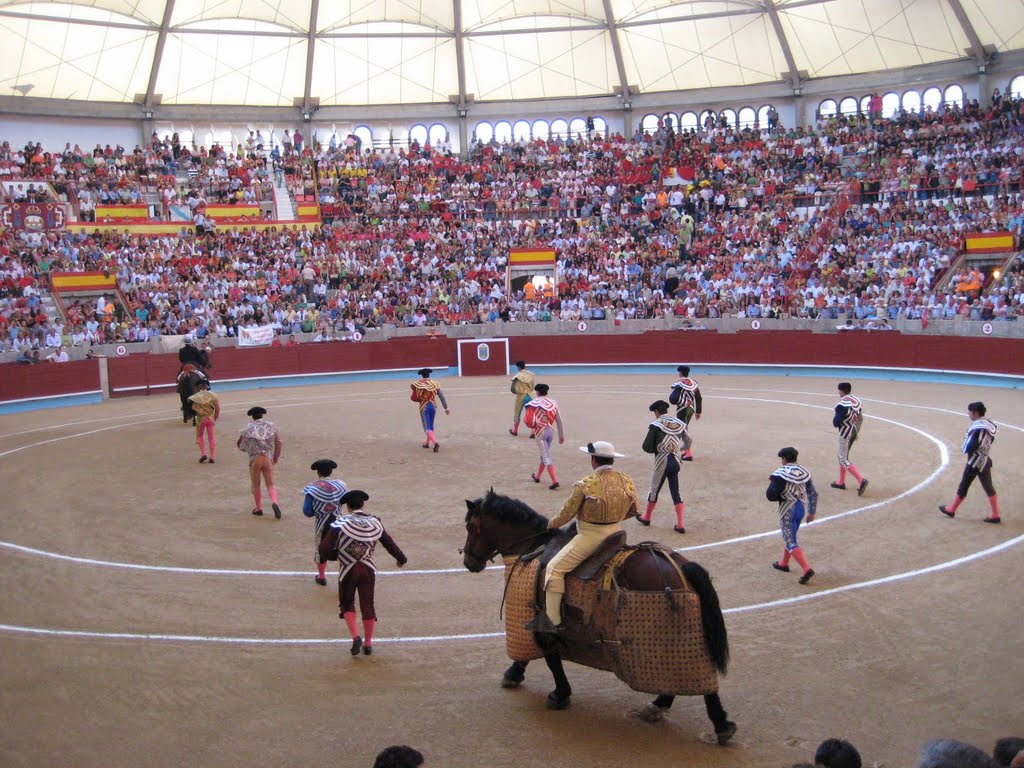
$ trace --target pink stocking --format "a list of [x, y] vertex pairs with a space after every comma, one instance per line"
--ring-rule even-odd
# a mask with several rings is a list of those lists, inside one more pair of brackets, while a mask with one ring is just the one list
[[278, 503], [278, 496], [276, 486], [268, 486], [268, 493], [271, 499], [272, 503]]
[[354, 611], [344, 612], [344, 619], [349, 630], [351, 638], [355, 638], [358, 634], [356, 615]]
[[367, 646], [371, 645], [374, 631], [377, 620], [375, 619], [369, 619], [363, 618], [364, 641], [364, 645]]

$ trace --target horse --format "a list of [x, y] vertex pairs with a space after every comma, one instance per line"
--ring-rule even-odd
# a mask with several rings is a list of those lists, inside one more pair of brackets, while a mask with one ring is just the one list
[[[669, 602], [683, 591], [695, 592], [700, 604], [699, 623], [695, 619], [693, 632], [703, 636], [691, 640], [700, 650], [713, 678], [726, 674], [729, 660], [728, 638], [719, 600], [708, 573], [703, 567], [650, 541], [631, 548], [632, 554], [616, 562], [615, 583], [623, 590], [656, 595], [656, 601], [666, 595]], [[522, 562], [522, 557], [566, 532], [547, 529], [547, 519], [519, 500], [497, 494], [492, 488], [484, 497], [466, 501], [466, 540], [461, 552], [466, 569], [474, 573], [481, 572], [499, 554], [506, 562], [506, 593], [514, 572], [509, 570]], [[543, 640], [540, 634], [535, 635], [536, 642], [554, 679], [555, 688], [547, 697], [547, 708], [559, 710], [569, 707], [572, 691], [563, 666], [563, 657], [594, 668], [610, 670], [629, 684], [617, 668], [605, 658], [595, 663], [594, 638], [590, 635], [588, 648], [573, 647], [571, 629], [581, 630], [571, 611], [566, 611], [567, 639]], [[719, 697], [715, 678], [712, 691], [703, 693], [707, 713], [713, 724], [718, 744], [725, 745], [736, 732], [736, 725], [728, 719]], [[675, 695], [660, 692], [655, 700], [634, 714], [648, 722], [657, 722], [672, 705]], [[517, 688], [523, 682], [528, 661], [515, 660], [503, 675], [502, 688]], [[602, 646], [622, 647], [622, 642], [601, 638], [595, 643]], [[507, 608], [510, 617], [513, 608], [511, 598]], [[655, 637], [664, 638], [668, 633], [657, 632]], [[506, 624], [507, 639], [510, 625]]]
[[197, 381], [209, 381], [204, 372], [191, 364], [185, 364], [177, 378], [176, 387], [180, 398], [183, 421], [186, 425], [190, 420], [194, 427], [196, 424], [196, 415], [189, 399], [196, 391]]

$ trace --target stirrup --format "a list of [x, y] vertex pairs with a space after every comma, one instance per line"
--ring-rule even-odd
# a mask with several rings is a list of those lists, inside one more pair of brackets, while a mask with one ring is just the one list
[[539, 611], [534, 618], [523, 625], [523, 628], [541, 634], [558, 634], [564, 629], [564, 625], [555, 625], [548, 616], [545, 611]]

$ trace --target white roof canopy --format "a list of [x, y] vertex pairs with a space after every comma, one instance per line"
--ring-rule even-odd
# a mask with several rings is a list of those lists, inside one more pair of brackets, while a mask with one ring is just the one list
[[1024, 49], [1024, 0], [527, 0], [74, 0], [63, 2], [0, 0], [0, 94], [124, 103], [268, 106], [361, 105], [495, 101], [657, 92], [807, 79], [899, 68], [973, 57], [982, 63], [989, 52]]

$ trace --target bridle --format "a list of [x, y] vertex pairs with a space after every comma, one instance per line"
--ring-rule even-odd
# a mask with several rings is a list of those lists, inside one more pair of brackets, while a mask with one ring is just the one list
[[[457, 552], [461, 555], [467, 555], [481, 563], [488, 562], [494, 563], [494, 558], [501, 554], [501, 550], [496, 546], [485, 556], [481, 556], [469, 549], [465, 548], [460, 548]], [[515, 540], [506, 546], [506, 551], [513, 550], [520, 545], [538, 538], [541, 536], [549, 533], [549, 529], [545, 528], [541, 530], [522, 538]], [[479, 536], [481, 515], [478, 513], [474, 516], [475, 522], [472, 532]]]

